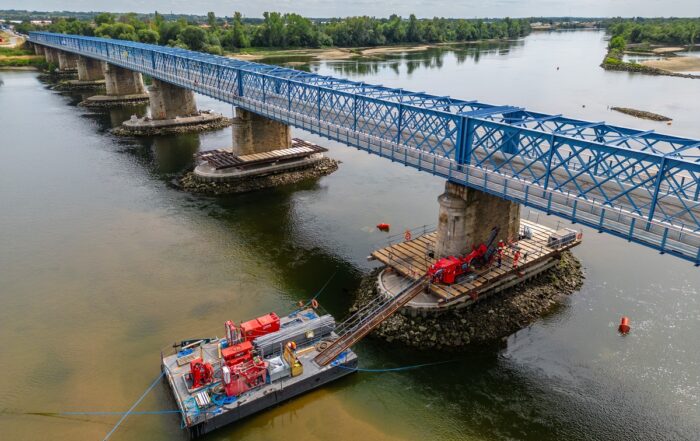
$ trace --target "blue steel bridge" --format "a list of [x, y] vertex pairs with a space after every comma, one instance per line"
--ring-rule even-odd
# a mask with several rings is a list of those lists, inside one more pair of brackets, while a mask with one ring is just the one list
[[535, 112], [520, 107], [496, 105], [370, 84], [180, 49], [118, 40], [36, 32], [30, 34], [30, 42], [96, 59], [139, 72], [253, 112], [414, 168], [596, 229], [700, 264], [700, 141], [657, 133]]

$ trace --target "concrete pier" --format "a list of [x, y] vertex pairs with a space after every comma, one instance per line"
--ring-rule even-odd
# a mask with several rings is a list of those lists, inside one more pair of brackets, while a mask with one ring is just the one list
[[115, 134], [127, 136], [131, 135], [146, 136], [179, 133], [190, 133], [218, 129], [230, 125], [231, 120], [218, 113], [208, 111], [200, 112], [197, 108], [193, 91], [154, 78], [149, 93], [150, 117], [138, 118], [133, 117], [114, 130]]
[[147, 103], [149, 98], [145, 89], [141, 73], [107, 63], [102, 63], [102, 67], [106, 91], [106, 95], [98, 95], [90, 97], [80, 104], [88, 107], [107, 107], [137, 105]]
[[76, 56], [77, 79], [73, 79], [61, 82], [53, 88], [56, 90], [91, 90], [105, 88], [105, 83], [102, 62], [98, 60], [81, 56]]
[[59, 63], [58, 54], [57, 56], [57, 51], [53, 49], [48, 47], [44, 47], [44, 55], [46, 59], [46, 61], [50, 64], [58, 65]]
[[63, 51], [57, 51], [58, 59], [59, 70], [64, 72], [71, 71], [77, 71], [77, 56], [71, 53]]
[[83, 81], [89, 81], [104, 80], [104, 74], [103, 69], [102, 62], [98, 60], [81, 56], [78, 56], [77, 62], [78, 80]]
[[43, 47], [37, 44], [33, 44], [33, 47], [35, 55], [38, 55], [45, 56], [45, 51]]
[[172, 119], [181, 116], [188, 116], [197, 114], [197, 108], [193, 91], [158, 80], [154, 79], [149, 90], [151, 118], [155, 120], [161, 120]]
[[292, 144], [291, 128], [287, 125], [237, 107], [232, 136], [233, 136], [233, 153], [237, 155], [246, 155], [266, 152], [274, 150], [290, 148]]
[[104, 63], [103, 70], [105, 80], [105, 84], [108, 96], [121, 96], [140, 95], [147, 96], [141, 73], [107, 63]]
[[501, 228], [497, 239], [506, 241], [518, 239], [518, 235], [520, 223], [520, 205], [481, 191], [462, 186], [448, 181], [445, 187], [445, 192], [438, 198], [439, 206], [439, 214], [435, 247], [435, 257], [442, 257], [462, 254], [469, 251], [474, 247], [486, 241], [493, 227]]

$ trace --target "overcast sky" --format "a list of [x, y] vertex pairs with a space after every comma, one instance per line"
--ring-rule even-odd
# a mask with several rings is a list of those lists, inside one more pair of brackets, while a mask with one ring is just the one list
[[151, 12], [203, 14], [212, 10], [218, 15], [231, 15], [233, 11], [241, 11], [245, 16], [256, 17], [266, 11], [294, 12], [311, 17], [329, 17], [359, 15], [386, 16], [395, 13], [406, 16], [413, 12], [420, 17], [438, 16], [471, 18], [483, 17], [577, 16], [700, 16], [700, 0], [253, 0], [111, 0], [0, 0], [0, 9], [23, 9], [48, 11], [63, 10], [80, 11]]

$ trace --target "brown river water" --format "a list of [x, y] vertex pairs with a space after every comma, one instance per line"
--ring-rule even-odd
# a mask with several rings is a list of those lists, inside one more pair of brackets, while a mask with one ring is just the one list
[[[373, 227], [380, 222], [390, 223], [395, 230], [435, 223], [442, 180], [298, 130], [294, 134], [329, 147], [331, 156], [342, 161], [339, 171], [318, 181], [219, 199], [184, 194], [170, 185], [172, 179], [191, 164], [195, 151], [229, 146], [231, 131], [135, 141], [113, 137], [107, 129], [130, 116], [130, 111], [98, 113], [75, 106], [81, 97], [49, 91], [32, 72], [0, 72], [0, 275], [0, 440], [63, 440], [102, 439], [120, 416], [56, 415], [67, 411], [126, 411], [159, 373], [159, 350], [183, 338], [223, 335], [223, 321], [245, 319], [272, 311], [288, 313], [298, 299], [309, 298], [338, 270], [319, 300], [333, 315], [344, 316], [361, 277], [373, 267], [365, 258], [386, 237]], [[211, 440], [265, 440], [287, 438], [310, 440], [563, 440], [696, 440], [700, 438], [700, 271], [690, 263], [584, 228], [584, 243], [574, 251], [586, 270], [585, 287], [537, 323], [510, 337], [505, 345], [470, 349], [461, 354], [423, 353], [369, 339], [356, 346], [363, 368], [386, 368], [443, 360], [451, 363], [404, 372], [359, 373], [210, 435]], [[601, 32], [538, 33], [513, 43], [472, 45], [370, 59], [312, 62], [301, 67], [322, 73], [499, 104], [519, 105], [547, 112], [700, 138], [700, 81], [604, 71], [598, 67], [607, 45]], [[131, 415], [112, 436], [113, 440], [186, 440], [177, 415]], [[607, 110], [609, 106], [632, 107], [672, 116], [673, 126], [636, 119]], [[167, 388], [160, 382], [136, 410], [143, 411], [175, 409]], [[615, 331], [620, 315], [630, 316], [633, 332], [623, 339]], [[199, 106], [231, 114], [231, 106], [198, 96]]]

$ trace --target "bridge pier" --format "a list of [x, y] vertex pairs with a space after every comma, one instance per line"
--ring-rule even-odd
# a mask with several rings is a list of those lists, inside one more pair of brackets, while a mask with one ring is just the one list
[[80, 104], [88, 107], [105, 107], [138, 105], [147, 103], [149, 98], [145, 89], [141, 73], [107, 63], [102, 63], [102, 67], [104, 78], [106, 91], [106, 95], [96, 95], [88, 98]]
[[48, 47], [44, 47], [43, 49], [44, 51], [44, 55], [46, 60], [48, 64], [58, 65], [59, 63], [57, 52], [57, 51], [52, 48]]
[[63, 81], [56, 86], [55, 89], [60, 90], [88, 90], [104, 88], [105, 84], [102, 62], [98, 60], [82, 56], [76, 56], [77, 80], [71, 80]]
[[487, 193], [447, 181], [444, 192], [438, 199], [439, 205], [439, 214], [435, 247], [435, 257], [453, 256], [469, 252], [473, 247], [485, 242], [488, 238], [493, 227], [497, 226], [500, 230], [496, 240], [518, 240], [520, 221], [520, 205]]
[[195, 193], [218, 194], [238, 193], [290, 184], [327, 175], [338, 169], [338, 162], [323, 155], [326, 149], [300, 139], [292, 139], [290, 127], [286, 125], [246, 110], [237, 107], [232, 134], [232, 147], [228, 149], [221, 149], [196, 155], [198, 163], [193, 172], [187, 174], [179, 181], [182, 187]]
[[63, 51], [57, 51], [58, 59], [59, 70], [62, 72], [68, 72], [73, 73], [77, 71], [77, 56], [71, 53]]
[[102, 65], [101, 61], [86, 57], [82, 56], [79, 56], [77, 62], [78, 80], [83, 81], [91, 81], [104, 80], [104, 74]]
[[291, 128], [287, 125], [237, 107], [232, 134], [233, 140], [233, 153], [237, 155], [244, 155], [267, 152], [274, 150], [290, 148], [292, 144]]
[[193, 90], [180, 87], [154, 78], [149, 91], [150, 118], [133, 118], [124, 122], [121, 127], [115, 129], [114, 133], [122, 135], [157, 135], [173, 133], [198, 132], [226, 127], [231, 123], [230, 119], [218, 113], [207, 111], [198, 111]]
[[33, 47], [35, 55], [38, 55], [45, 56], [45, 51], [43, 47], [37, 44], [33, 44]]

